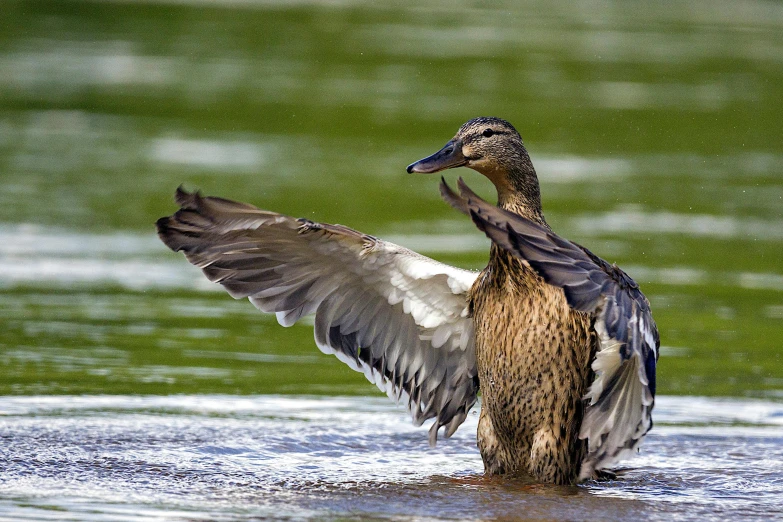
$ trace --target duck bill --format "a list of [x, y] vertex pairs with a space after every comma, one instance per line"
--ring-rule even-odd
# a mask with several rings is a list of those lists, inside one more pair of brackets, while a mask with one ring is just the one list
[[407, 173], [433, 173], [452, 168], [463, 166], [468, 163], [462, 152], [462, 144], [460, 140], [451, 140], [440, 150], [432, 155], [413, 163], [407, 167]]

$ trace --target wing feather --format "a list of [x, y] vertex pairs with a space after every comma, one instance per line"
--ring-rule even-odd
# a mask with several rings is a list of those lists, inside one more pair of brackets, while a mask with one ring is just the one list
[[161, 240], [174, 251], [182, 251], [191, 263], [201, 268], [208, 279], [222, 285], [234, 298], [247, 298], [261, 311], [275, 314], [280, 325], [289, 326], [304, 316], [315, 313], [314, 336], [318, 349], [336, 357], [365, 376], [393, 399], [404, 401], [417, 425], [435, 417], [429, 438], [435, 444], [439, 427], [446, 426], [445, 434], [450, 437], [475, 403], [478, 386], [472, 319], [468, 316], [467, 293], [478, 274], [445, 265], [388, 242], [383, 241], [340, 225], [321, 224], [258, 209], [250, 205], [178, 190], [175, 199], [181, 207], [173, 216], [162, 218], [156, 223]]
[[651, 428], [655, 389], [655, 369], [658, 356], [659, 338], [648, 301], [634, 281], [618, 267], [611, 265], [585, 248], [559, 237], [548, 228], [490, 204], [478, 197], [459, 179], [460, 196], [453, 192], [443, 179], [441, 190], [444, 199], [457, 209], [470, 215], [476, 225], [494, 242], [530, 264], [547, 283], [562, 288], [568, 303], [573, 309], [592, 314], [600, 346], [592, 365], [596, 376], [585, 398], [588, 402], [579, 437], [588, 440], [588, 453], [583, 462], [580, 477], [585, 478], [627, 456], [637, 448], [643, 437]]

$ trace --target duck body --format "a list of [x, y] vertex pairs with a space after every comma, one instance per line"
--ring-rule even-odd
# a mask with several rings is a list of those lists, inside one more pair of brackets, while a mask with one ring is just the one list
[[177, 190], [176, 200], [181, 208], [174, 215], [157, 220], [158, 235], [171, 250], [184, 252], [187, 259], [236, 298], [247, 298], [263, 312], [275, 313], [280, 324], [289, 327], [305, 315], [313, 314], [316, 346], [364, 374], [392, 398], [407, 404], [416, 425], [434, 418], [428, 441], [434, 446], [441, 426], [448, 438], [464, 420], [482, 390], [482, 405], [476, 441], [488, 474], [523, 474], [545, 483], [570, 484], [596, 477], [601, 470], [632, 454], [652, 425], [659, 337], [647, 300], [629, 275], [584, 248], [555, 234], [544, 219], [535, 169], [516, 129], [503, 119], [481, 117], [466, 122], [441, 150], [408, 166], [408, 172], [429, 173], [465, 166], [485, 175], [497, 188], [498, 205], [487, 203], [458, 180], [459, 195], [443, 179], [439, 191], [446, 202], [469, 217], [492, 241], [488, 265], [479, 274], [445, 265], [404, 248], [346, 227], [297, 219], [233, 201]]
[[498, 247], [493, 245], [488, 266], [481, 273], [471, 291], [475, 326], [477, 367], [482, 394], [482, 407], [476, 440], [488, 474], [512, 473], [532, 476], [543, 482], [562, 484], [574, 483], [577, 479], [587, 443], [578, 437], [584, 412], [583, 398], [594, 376], [590, 364], [598, 344], [587, 315], [570, 309], [561, 290], [546, 284], [530, 267]]

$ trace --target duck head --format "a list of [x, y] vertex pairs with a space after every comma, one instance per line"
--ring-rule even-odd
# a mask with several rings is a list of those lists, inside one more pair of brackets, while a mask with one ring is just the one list
[[447, 169], [465, 166], [483, 174], [495, 185], [498, 195], [498, 204], [502, 207], [528, 216], [538, 221], [542, 220], [539, 185], [535, 170], [520, 135], [510, 123], [502, 119], [493, 117], [480, 117], [470, 120], [461, 126], [454, 137], [439, 151], [408, 166], [407, 173], [434, 173]]

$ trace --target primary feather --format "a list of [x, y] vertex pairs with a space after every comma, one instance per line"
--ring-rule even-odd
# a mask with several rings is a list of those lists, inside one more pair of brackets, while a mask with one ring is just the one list
[[183, 252], [191, 263], [199, 267], [210, 280], [222, 285], [234, 298], [247, 298], [263, 312], [275, 313], [279, 323], [288, 327], [304, 316], [315, 313], [315, 341], [324, 353], [332, 354], [368, 378], [391, 397], [407, 404], [417, 425], [435, 417], [429, 438], [434, 445], [439, 427], [444, 426], [449, 437], [463, 421], [476, 399], [477, 388], [472, 320], [468, 317], [466, 294], [478, 274], [444, 265], [401, 247], [339, 225], [326, 225], [257, 209], [250, 205], [179, 190], [175, 198], [182, 209], [172, 216], [160, 219], [157, 224], [159, 236], [170, 249]]
[[619, 268], [611, 265], [583, 247], [558, 236], [547, 227], [490, 204], [480, 198], [460, 179], [458, 183], [461, 195], [454, 193], [442, 179], [441, 192], [446, 200], [455, 207], [469, 214], [476, 225], [498, 245], [531, 265], [548, 284], [562, 288], [569, 305], [574, 309], [592, 314], [600, 345], [592, 365], [596, 376], [586, 396], [589, 401], [580, 430], [580, 438], [588, 440], [588, 453], [582, 464], [580, 476], [587, 479], [597, 470], [607, 467], [632, 453], [652, 426], [651, 412], [654, 404], [655, 384], [655, 368], [659, 346], [658, 332], [650, 311], [649, 303], [633, 280]]

